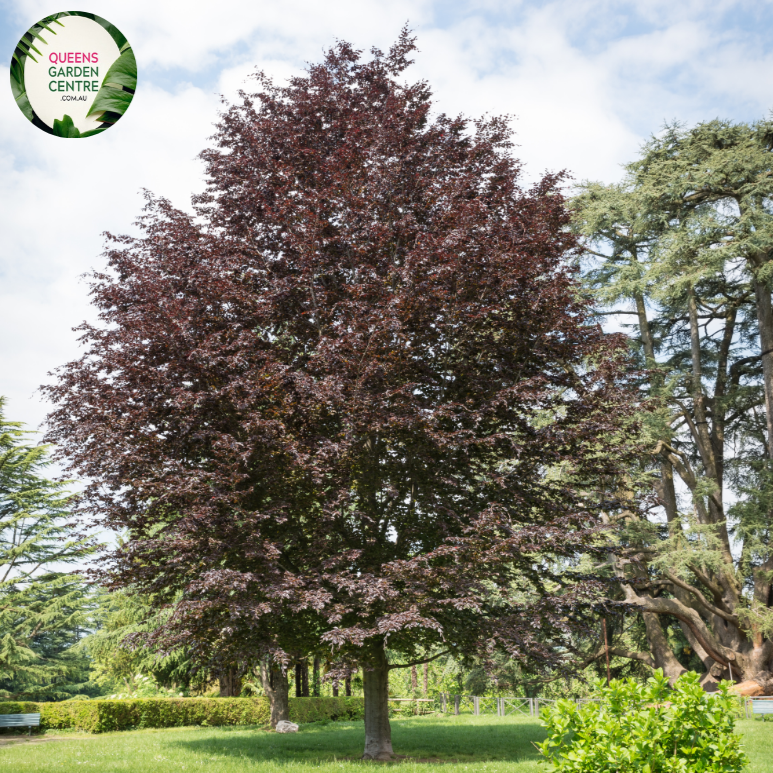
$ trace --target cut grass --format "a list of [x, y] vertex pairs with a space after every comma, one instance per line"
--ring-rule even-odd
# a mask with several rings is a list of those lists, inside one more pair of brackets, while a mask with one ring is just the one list
[[[0, 771], [34, 771], [38, 773], [91, 770], [103, 772], [162, 773], [169, 771], [205, 771], [209, 773], [266, 773], [292, 771], [316, 771], [327, 773], [377, 764], [358, 761], [363, 745], [363, 722], [338, 722], [325, 725], [304, 725], [298, 734], [274, 734], [253, 727], [193, 728], [130, 731], [83, 737], [62, 738], [58, 743], [22, 743], [4, 746], [0, 750]], [[460, 716], [456, 717], [421, 717], [392, 720], [393, 742], [396, 752], [413, 758], [397, 763], [402, 771], [426, 771], [433, 769], [424, 760], [443, 762], [443, 773], [464, 770], [492, 773], [533, 773], [545, 771], [532, 744], [545, 736], [538, 722], [529, 717]], [[773, 756], [773, 723], [743, 721], [738, 724], [752, 763], [748, 773], [769, 773]]]

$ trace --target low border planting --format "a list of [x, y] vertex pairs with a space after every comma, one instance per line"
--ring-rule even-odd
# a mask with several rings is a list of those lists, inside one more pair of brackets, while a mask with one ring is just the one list
[[[41, 729], [72, 729], [95, 733], [119, 730], [196, 726], [252, 725], [265, 726], [269, 725], [270, 709], [268, 698], [263, 697], [253, 698], [155, 698], [112, 700], [75, 700], [53, 703], [13, 702], [0, 702], [0, 714], [41, 713]], [[290, 720], [301, 724], [322, 721], [362, 719], [364, 715], [364, 702], [362, 698], [342, 697], [324, 698], [290, 698]]]

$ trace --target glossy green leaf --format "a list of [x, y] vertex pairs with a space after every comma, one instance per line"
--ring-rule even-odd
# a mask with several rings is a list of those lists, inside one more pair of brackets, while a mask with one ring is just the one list
[[133, 95], [125, 91], [108, 86], [102, 86], [86, 116], [91, 116], [108, 111], [123, 115], [131, 102]]
[[18, 58], [14, 56], [11, 63], [10, 74], [11, 86], [13, 95], [16, 102], [22, 112], [28, 120], [33, 121], [34, 115], [32, 108], [26, 93], [26, 88], [24, 82], [24, 69], [23, 64]]
[[34, 112], [25, 91], [25, 93], [15, 98], [16, 103], [22, 112], [28, 120], [33, 121], [34, 119]]
[[81, 138], [88, 137], [104, 132], [110, 126], [104, 126], [99, 128], [87, 131], [79, 134]]
[[25, 89], [23, 77], [23, 68], [17, 60], [12, 60], [10, 71], [11, 85], [12, 91], [14, 95], [14, 98], [18, 98], [19, 95], [24, 93]]
[[121, 55], [110, 67], [103, 80], [103, 85], [112, 84], [134, 90], [136, 89], [137, 77], [137, 69], [136, 60], [130, 46]]
[[122, 116], [122, 114], [110, 111], [106, 111], [98, 117], [99, 121], [105, 124], [112, 124], [117, 122]]
[[113, 25], [103, 18], [93, 14], [93, 19], [103, 27], [111, 36], [120, 50], [127, 42], [127, 40], [123, 34]]
[[65, 114], [61, 120], [54, 120], [53, 133], [55, 136], [69, 138], [79, 138], [81, 135], [79, 131], [75, 126], [70, 116]]
[[31, 54], [29, 46], [25, 42], [20, 40], [17, 48], [24, 54], [30, 58], [37, 63], [37, 59]]

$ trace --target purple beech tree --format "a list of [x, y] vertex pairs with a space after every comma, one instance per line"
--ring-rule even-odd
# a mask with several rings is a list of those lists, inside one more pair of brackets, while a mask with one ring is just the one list
[[[622, 344], [590, 321], [567, 260], [575, 248], [556, 174], [523, 190], [506, 120], [432, 117], [428, 84], [400, 82], [415, 43], [406, 30], [387, 54], [374, 50], [370, 61], [343, 42], [283, 88], [258, 74], [259, 90], [226, 109], [206, 152], [207, 191], [195, 199], [195, 218], [149, 195], [139, 237], [109, 237], [108, 273], [95, 274], [91, 290], [102, 324], [82, 326], [83, 357], [63, 367], [47, 393], [55, 404], [49, 434], [72, 469], [89, 482], [79, 506], [103, 527], [126, 530], [127, 542], [110, 556], [109, 579], [117, 586], [132, 584], [176, 603], [169, 636], [235, 639], [281, 650], [294, 635], [328, 648], [334, 661], [364, 666], [365, 758], [392, 757], [387, 701], [389, 669], [425, 662], [446, 651], [460, 656], [498, 652], [556, 669], [600, 591], [596, 583], [570, 571], [581, 551], [600, 549], [600, 511], [616, 507], [609, 494], [627, 460], [623, 428], [629, 416]], [[402, 657], [388, 663], [385, 646]]]

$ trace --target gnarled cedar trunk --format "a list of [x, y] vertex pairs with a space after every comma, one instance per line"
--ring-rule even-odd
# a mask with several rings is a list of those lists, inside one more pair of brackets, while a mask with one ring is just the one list
[[234, 665], [220, 672], [218, 679], [219, 683], [219, 693], [220, 697], [238, 697], [241, 693], [241, 676], [239, 671]]
[[745, 696], [773, 695], [773, 673], [768, 671], [764, 671], [757, 674], [751, 679], [747, 680], [735, 685], [732, 689], [738, 694]]
[[365, 720], [365, 747], [362, 759], [388, 760], [393, 758], [393, 753], [388, 708], [388, 664], [382, 641], [371, 647], [369, 662], [365, 662], [363, 676]]
[[686, 671], [676, 657], [671, 648], [664, 632], [658, 615], [651, 612], [643, 612], [642, 615], [651, 652], [657, 668], [661, 668], [666, 676], [672, 683]]
[[269, 697], [270, 705], [270, 727], [275, 730], [278, 721], [289, 720], [289, 680], [286, 672], [272, 663], [261, 662], [260, 667], [261, 680], [265, 694]]

